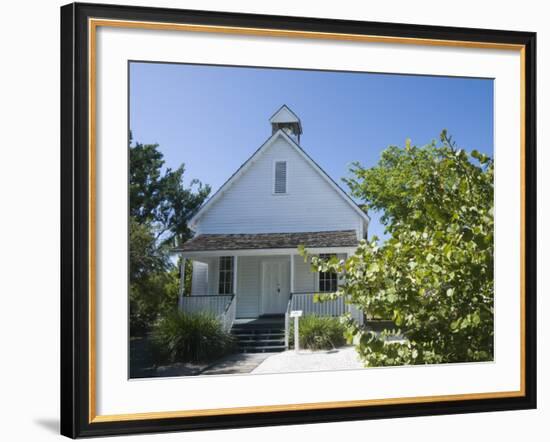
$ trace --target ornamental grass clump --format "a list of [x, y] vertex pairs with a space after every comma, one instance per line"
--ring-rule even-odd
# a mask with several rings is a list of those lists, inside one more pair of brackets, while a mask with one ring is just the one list
[[[327, 350], [342, 346], [346, 343], [345, 332], [345, 328], [338, 318], [330, 317], [323, 317], [311, 315], [299, 318], [299, 331], [300, 347], [312, 350]], [[290, 333], [290, 345], [294, 347], [294, 325], [292, 322]]]
[[236, 346], [233, 336], [229, 333], [223, 330], [221, 323], [214, 317], [204, 313], [188, 314], [177, 311], [168, 314], [158, 322], [153, 331], [152, 341], [160, 360], [167, 363], [184, 362], [207, 362], [217, 359], [234, 351]]

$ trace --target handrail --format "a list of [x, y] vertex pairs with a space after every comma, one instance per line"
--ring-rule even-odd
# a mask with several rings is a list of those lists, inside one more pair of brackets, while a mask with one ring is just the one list
[[224, 313], [225, 315], [229, 309], [232, 303], [235, 298], [235, 294], [231, 294], [231, 297], [228, 303], [225, 308]]
[[287, 308], [285, 314], [285, 347], [288, 351], [289, 347], [290, 324], [290, 313], [292, 305], [293, 293], [290, 293], [289, 299], [287, 304]]
[[314, 291], [303, 291], [301, 292], [292, 292], [291, 295], [311, 295], [323, 293], [324, 292]]
[[236, 297], [235, 294], [232, 294], [230, 300], [227, 304], [223, 313], [220, 315], [223, 328], [226, 332], [230, 332], [236, 315], [236, 305], [235, 301]]

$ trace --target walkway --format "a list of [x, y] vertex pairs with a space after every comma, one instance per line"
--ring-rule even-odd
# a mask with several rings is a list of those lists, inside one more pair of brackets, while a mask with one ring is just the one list
[[250, 373], [262, 363], [266, 359], [273, 355], [273, 353], [236, 353], [228, 356], [217, 361], [199, 373], [202, 375], [212, 375], [235, 374], [245, 374]]
[[302, 350], [297, 353], [293, 350], [289, 350], [281, 353], [273, 354], [262, 362], [258, 367], [252, 370], [252, 374], [280, 373], [321, 371], [328, 370], [360, 369], [365, 367], [359, 359], [354, 347], [348, 346], [332, 350], [320, 351]]

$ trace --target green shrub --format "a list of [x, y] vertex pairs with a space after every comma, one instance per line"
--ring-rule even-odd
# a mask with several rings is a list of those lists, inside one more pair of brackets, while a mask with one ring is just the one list
[[219, 320], [207, 314], [185, 314], [179, 311], [175, 311], [168, 314], [158, 322], [153, 331], [152, 341], [159, 360], [170, 363], [179, 362], [207, 362], [221, 357], [235, 350], [235, 342], [232, 335], [224, 331]]
[[[345, 331], [345, 326], [340, 322], [339, 318], [333, 317], [324, 317], [311, 315], [302, 317], [299, 320], [300, 347], [313, 350], [331, 349], [342, 346], [346, 343], [346, 339], [344, 335]], [[294, 346], [294, 320], [292, 320], [290, 330], [289, 342], [292, 347]]]

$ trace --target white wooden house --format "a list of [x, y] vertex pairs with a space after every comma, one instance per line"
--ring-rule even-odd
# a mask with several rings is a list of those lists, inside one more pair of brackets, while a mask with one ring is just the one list
[[[253, 334], [262, 325], [273, 332], [284, 326], [286, 338], [284, 345], [288, 346], [288, 313], [292, 310], [302, 310], [306, 314], [338, 316], [349, 310], [361, 321], [361, 315], [342, 299], [320, 303], [313, 302], [314, 293], [335, 291], [339, 280], [336, 274], [314, 273], [298, 252], [298, 245], [304, 245], [311, 254], [346, 256], [354, 251], [359, 241], [366, 236], [369, 218], [356, 204], [315, 162], [300, 146], [302, 127], [300, 119], [284, 104], [270, 119], [272, 134], [202, 207], [190, 221], [190, 227], [195, 232], [194, 237], [174, 250], [184, 259], [191, 259], [193, 272], [191, 294], [184, 294], [181, 284], [180, 308], [188, 312], [207, 311], [219, 316], [226, 328], [242, 334]], [[267, 347], [256, 340], [248, 349], [261, 351]], [[272, 350], [285, 348], [273, 339]]]

